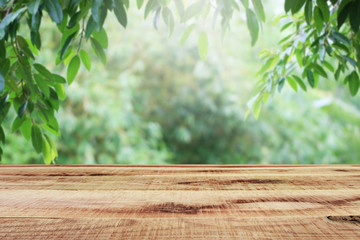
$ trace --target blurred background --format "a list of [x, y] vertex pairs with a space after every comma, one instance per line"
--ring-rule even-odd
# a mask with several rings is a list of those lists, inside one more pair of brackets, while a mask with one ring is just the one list
[[[320, 164], [359, 163], [360, 149], [360, 97], [351, 97], [348, 90], [331, 78], [321, 81], [318, 88], [295, 92], [286, 84], [280, 95], [276, 93], [262, 109], [258, 121], [251, 115], [245, 122], [244, 117], [247, 110], [246, 104], [251, 98], [258, 79], [256, 73], [262, 66], [258, 56], [262, 49], [276, 49], [281, 36], [286, 36], [287, 32], [280, 33], [281, 23], [274, 28], [273, 23], [283, 4], [277, 1], [266, 1], [267, 21], [255, 47], [250, 47], [250, 37], [244, 21], [244, 16], [240, 15], [232, 20], [230, 31], [223, 36], [219, 27], [206, 23], [197, 26], [184, 45], [179, 44], [185, 27], [178, 23], [171, 38], [162, 22], [158, 30], [154, 29], [151, 18], [144, 20], [142, 12], [133, 7], [129, 15], [129, 25], [125, 31], [112, 16], [108, 16], [105, 27], [108, 36], [107, 63], [106, 67], [93, 55], [92, 69], [89, 73], [82, 65], [77, 79], [67, 89], [67, 96], [57, 115], [61, 131], [61, 137], [54, 137], [59, 153], [58, 164]], [[2, 164], [26, 164], [43, 163], [41, 155], [37, 155], [30, 144], [19, 133], [9, 134], [15, 115], [13, 111], [4, 124], [8, 133]], [[44, 40], [39, 60], [48, 67], [66, 76], [65, 66], [54, 66], [59, 45], [58, 29], [44, 19], [41, 29]], [[209, 33], [209, 50], [207, 60], [202, 62], [198, 54], [197, 43], [198, 33], [204, 30]], [[90, 49], [90, 44], [86, 43], [85, 47]]]

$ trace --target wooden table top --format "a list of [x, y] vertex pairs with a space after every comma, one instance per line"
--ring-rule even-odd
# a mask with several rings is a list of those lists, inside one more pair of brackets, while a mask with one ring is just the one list
[[136, 166], [122, 165], [100, 166], [36, 166], [0, 165], [0, 239], [174, 239], [360, 239], [360, 165], [330, 165], [317, 166], [291, 165], [287, 166], [211, 165], [188, 165]]

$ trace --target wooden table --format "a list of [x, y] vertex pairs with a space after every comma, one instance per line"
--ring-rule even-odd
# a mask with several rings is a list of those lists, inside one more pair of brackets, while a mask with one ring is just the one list
[[139, 166], [16, 166], [0, 166], [0, 239], [157, 239], [342, 239], [360, 239], [360, 165], [300, 166], [196, 165]]

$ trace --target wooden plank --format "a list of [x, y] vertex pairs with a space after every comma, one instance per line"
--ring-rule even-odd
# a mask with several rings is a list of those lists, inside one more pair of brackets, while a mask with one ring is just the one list
[[360, 239], [360, 165], [287, 166], [267, 165], [257, 166], [227, 165], [121, 166], [116, 165], [108, 166], [16, 166], [6, 165], [0, 167], [0, 239], [56, 239], [60, 238], [73, 239], [249, 239]]

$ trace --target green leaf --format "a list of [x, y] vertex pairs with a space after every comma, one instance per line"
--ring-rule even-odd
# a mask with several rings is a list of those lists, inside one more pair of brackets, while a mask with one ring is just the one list
[[48, 70], [42, 65], [37, 63], [36, 63], [32, 65], [34, 66], [34, 68], [43, 76], [50, 81], [53, 81], [53, 77], [52, 73]]
[[263, 22], [265, 22], [266, 18], [263, 6], [261, 0], [252, 0], [254, 7], [256, 13]]
[[82, 62], [88, 71], [92, 70], [91, 69], [91, 60], [87, 52], [83, 50], [81, 50], [80, 53], [80, 57]]
[[317, 6], [314, 9], [314, 17], [315, 25], [317, 32], [321, 32], [321, 31], [323, 28], [323, 21], [320, 10]]
[[192, 24], [186, 28], [181, 39], [180, 44], [181, 45], [183, 45], [186, 41], [190, 35], [192, 31], [196, 25], [195, 23], [193, 24]]
[[64, 100], [66, 96], [64, 86], [61, 84], [56, 84], [54, 85], [55, 89], [55, 90], [58, 96], [61, 100]]
[[22, 118], [26, 109], [28, 104], [28, 100], [27, 100], [23, 102], [20, 106], [17, 112], [19, 118]]
[[79, 59], [78, 55], [75, 55], [70, 62], [67, 71], [67, 79], [69, 86], [72, 83], [76, 76], [79, 70], [80, 66], [80, 57]]
[[0, 93], [2, 93], [5, 87], [5, 79], [3, 75], [1, 69], [0, 72]]
[[34, 124], [32, 127], [31, 134], [31, 138], [32, 144], [36, 152], [39, 153], [42, 151], [43, 143], [42, 133], [41, 130], [38, 125]]
[[62, 47], [60, 54], [60, 60], [62, 60], [66, 52], [77, 33], [76, 31], [75, 33], [71, 34], [65, 41]]
[[96, 39], [92, 38], [90, 38], [91, 42], [91, 47], [92, 45], [93, 50], [95, 53], [101, 60], [104, 65], [106, 64], [106, 56], [104, 51], [100, 44]]
[[181, 19], [181, 22], [185, 22], [194, 17], [200, 14], [202, 9], [203, 9], [204, 5], [203, 1], [197, 1], [189, 6], [189, 7], [185, 9], [184, 13]]
[[101, 7], [103, 0], [94, 0], [92, 4], [92, 10], [91, 8], [92, 17], [95, 23], [98, 25], [100, 24]]
[[11, 130], [13, 133], [17, 131], [22, 125], [26, 119], [26, 117], [22, 118], [18, 117], [16, 117], [12, 124], [12, 126]]
[[323, 77], [326, 78], [328, 77], [324, 69], [319, 65], [315, 63], [311, 65], [313, 69]]
[[45, 0], [44, 3], [45, 7], [53, 21], [58, 24], [60, 24], [63, 18], [63, 12], [61, 6], [58, 1], [59, 0]]
[[338, 32], [332, 32], [330, 36], [338, 41], [348, 45], [351, 45], [351, 43], [349, 39], [344, 35]]
[[359, 77], [356, 71], [354, 71], [350, 74], [349, 81], [349, 87], [351, 95], [354, 96], [356, 95], [359, 89], [359, 83], [360, 85]]
[[96, 27], [96, 24], [92, 17], [91, 16], [88, 20], [85, 31], [85, 38], [88, 39], [94, 31]]
[[168, 26], [169, 30], [169, 36], [171, 36], [173, 32], [174, 28], [174, 17], [170, 9], [166, 7], [164, 7], [162, 13], [163, 19], [166, 25]]
[[104, 29], [103, 27], [99, 32], [95, 31], [92, 34], [93, 37], [99, 42], [102, 47], [102, 48], [107, 49], [108, 47], [108, 37], [105, 30]]
[[53, 82], [55, 83], [59, 83], [62, 84], [66, 83], [66, 80], [61, 76], [57, 74], [52, 74], [53, 78]]
[[296, 81], [292, 78], [288, 76], [286, 79], [289, 84], [296, 93], [297, 91], [297, 86]]
[[313, 73], [311, 70], [307, 70], [306, 74], [307, 76], [308, 81], [311, 87], [314, 88], [315, 84], [315, 81]]
[[327, 0], [316, 0], [317, 4], [317, 5], [319, 8], [321, 12], [321, 16], [322, 16], [324, 22], [328, 22], [329, 21], [330, 13], [329, 7], [327, 3]]
[[181, 0], [174, 0], [175, 2], [176, 8], [178, 13], [181, 19], [183, 17], [184, 13], [185, 10], [183, 1]]
[[37, 13], [38, 11], [41, 0], [35, 0], [31, 2], [28, 5], [28, 10], [31, 15], [33, 15]]
[[31, 139], [31, 135], [32, 123], [30, 118], [26, 118], [22, 125], [21, 124], [20, 130], [26, 140], [29, 141]]
[[139, 10], [142, 6], [144, 2], [144, 0], [137, 0], [137, 6]]
[[127, 25], [127, 16], [126, 11], [123, 4], [122, 0], [114, 0], [115, 5], [114, 10], [115, 15], [118, 20], [119, 24], [120, 23], [125, 29]]
[[199, 54], [200, 56], [203, 61], [206, 60], [207, 53], [208, 49], [208, 38], [206, 33], [205, 32], [201, 32], [198, 39], [198, 48]]
[[313, 0], [307, 0], [305, 7], [305, 12], [304, 10], [305, 16], [305, 18], [308, 25], [311, 25], [312, 17], [312, 13], [313, 11], [312, 6], [313, 8], [312, 1]]
[[248, 8], [247, 10], [246, 8], [246, 12], [247, 24], [248, 30], [250, 31], [251, 39], [251, 45], [254, 46], [258, 38], [259, 29], [259, 25], [255, 14], [253, 11]]

